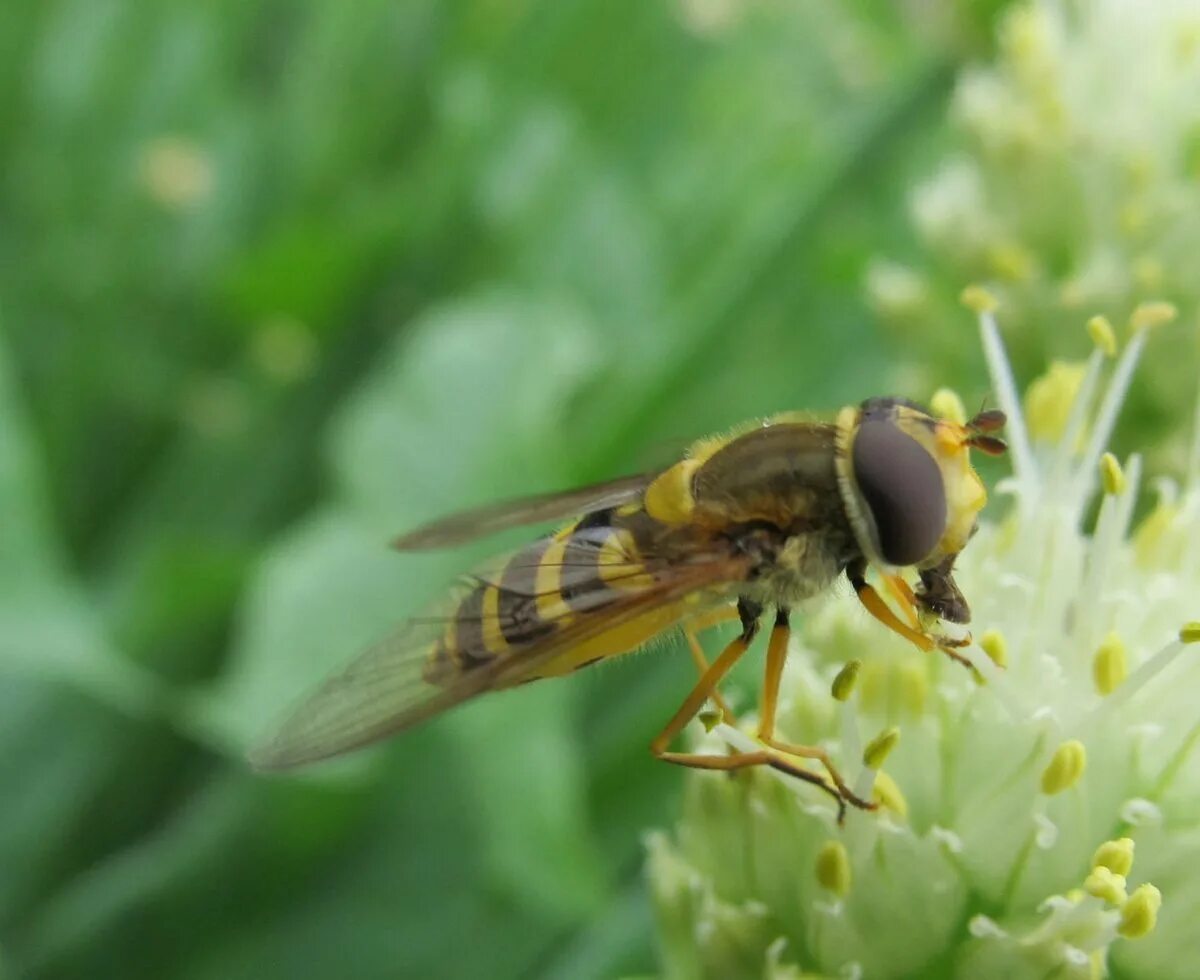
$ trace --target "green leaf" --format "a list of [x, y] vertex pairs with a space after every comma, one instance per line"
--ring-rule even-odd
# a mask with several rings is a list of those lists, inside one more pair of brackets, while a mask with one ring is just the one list
[[13, 385], [6, 344], [0, 344], [0, 511], [5, 517], [0, 523], [0, 796], [8, 802], [0, 827], [0, 921], [8, 922], [28, 912], [27, 903], [64, 860], [61, 841], [70, 838], [85, 821], [86, 809], [111, 770], [122, 747], [119, 715], [142, 715], [155, 709], [158, 693], [154, 685], [124, 662], [109, 647], [83, 592], [68, 576], [46, 511], [44, 485], [34, 444]]

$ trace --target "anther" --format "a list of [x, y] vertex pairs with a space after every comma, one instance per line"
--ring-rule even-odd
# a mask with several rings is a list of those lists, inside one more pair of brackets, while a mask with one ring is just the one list
[[1002, 669], [1007, 667], [1008, 659], [1007, 644], [1002, 634], [997, 629], [990, 629], [981, 636], [979, 642], [980, 646], [994, 664]]
[[930, 408], [935, 417], [946, 420], [962, 426], [966, 421], [965, 408], [961, 399], [952, 389], [944, 387], [937, 390], [933, 395], [930, 402]]
[[1167, 324], [1176, 319], [1178, 312], [1174, 304], [1164, 301], [1152, 301], [1139, 304], [1134, 310], [1130, 318], [1130, 326], [1135, 332], [1149, 329]]
[[1008, 281], [1019, 282], [1028, 280], [1033, 273], [1035, 265], [1035, 260], [1029, 251], [1017, 243], [1007, 242], [995, 245], [989, 249], [987, 257], [992, 270], [997, 277]]
[[1025, 409], [1030, 433], [1036, 438], [1051, 442], [1059, 440], [1065, 429], [1071, 414], [1071, 409], [1082, 387], [1086, 373], [1086, 366], [1082, 363], [1054, 361], [1046, 372], [1028, 386], [1025, 397]]
[[818, 851], [815, 862], [815, 872], [818, 883], [824, 888], [840, 898], [844, 898], [849, 893], [852, 882], [851, 868], [847, 851], [843, 843], [837, 840], [828, 840]]
[[874, 801], [900, 818], [905, 819], [908, 813], [908, 806], [907, 801], [895, 780], [887, 772], [879, 771], [875, 775], [872, 797]]
[[1087, 330], [1091, 339], [1097, 348], [1110, 358], [1114, 357], [1117, 352], [1117, 341], [1115, 332], [1109, 320], [1101, 314], [1088, 319]]
[[1086, 768], [1086, 750], [1083, 744], [1077, 740], [1070, 740], [1060, 744], [1043, 772], [1041, 779], [1041, 791], [1047, 795], [1054, 795], [1073, 787], [1082, 776]]
[[1127, 876], [1132, 868], [1135, 843], [1131, 838], [1124, 837], [1118, 839], [1107, 841], [1096, 850], [1092, 858], [1092, 867], [1105, 867], [1116, 875]]
[[1093, 660], [1093, 676], [1096, 687], [1100, 694], [1107, 696], [1123, 683], [1128, 675], [1128, 660], [1126, 647], [1116, 632], [1110, 632], [1103, 641], [1097, 651]]
[[861, 660], [855, 659], [846, 663], [838, 673], [832, 682], [831, 691], [833, 698], [841, 702], [847, 701], [853, 692], [862, 664]]
[[1117, 458], [1111, 452], [1107, 452], [1100, 458], [1100, 468], [1102, 484], [1105, 493], [1115, 496], [1120, 494], [1124, 491], [1126, 483], [1125, 475]]
[[998, 309], [999, 303], [993, 294], [981, 286], [977, 285], [969, 285], [960, 294], [960, 302], [968, 308], [977, 314], [993, 313]]
[[1155, 929], [1158, 913], [1162, 903], [1162, 893], [1152, 884], [1143, 884], [1137, 888], [1121, 908], [1120, 919], [1117, 930], [1120, 935], [1132, 939], [1143, 937]]
[[1084, 883], [1084, 889], [1088, 894], [1100, 899], [1113, 906], [1120, 907], [1127, 901], [1126, 885], [1124, 876], [1116, 874], [1106, 867], [1098, 866], [1093, 868]]
[[867, 744], [863, 754], [863, 762], [866, 767], [875, 770], [879, 770], [888, 756], [898, 743], [900, 735], [899, 729], [892, 727], [879, 734]]

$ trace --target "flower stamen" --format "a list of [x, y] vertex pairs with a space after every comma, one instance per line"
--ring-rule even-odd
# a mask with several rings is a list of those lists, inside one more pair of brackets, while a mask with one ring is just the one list
[[1118, 360], [1099, 410], [1091, 435], [1076, 472], [1076, 481], [1079, 485], [1074, 494], [1076, 500], [1086, 500], [1090, 493], [1098, 461], [1109, 441], [1121, 407], [1126, 397], [1133, 375], [1146, 343], [1148, 330], [1138, 329]]
[[976, 310], [986, 360], [1000, 409], [1005, 412], [1008, 422], [1005, 432], [1009, 447], [1016, 483], [1030, 497], [1036, 492], [1038, 476], [1015, 380], [1001, 341], [994, 311], [996, 307], [994, 299], [980, 289], [983, 295], [991, 299], [990, 304], [975, 306], [964, 291], [964, 302]]
[[862, 666], [862, 660], [854, 659], [845, 664], [835, 677], [831, 687], [831, 694], [834, 699], [843, 703], [849, 699], [855, 688], [859, 672]]
[[967, 419], [965, 408], [961, 399], [956, 392], [949, 388], [940, 388], [935, 392], [930, 401], [930, 408], [934, 416], [954, 423], [958, 425], [965, 425]]
[[1124, 876], [1115, 873], [1105, 866], [1095, 866], [1084, 883], [1084, 890], [1089, 894], [1111, 905], [1119, 907], [1125, 903], [1128, 898]]
[[815, 873], [818, 883], [825, 889], [840, 899], [849, 894], [852, 883], [852, 873], [848, 854], [845, 846], [840, 840], [827, 840], [817, 852], [815, 863]]
[[1123, 493], [1126, 484], [1125, 475], [1116, 457], [1110, 452], [1105, 452], [1100, 460], [1102, 486], [1105, 494], [1111, 496], [1117, 496]]
[[1180, 630], [1179, 637], [1167, 643], [1130, 674], [1125, 682], [1090, 713], [1089, 721], [1095, 723], [1124, 705], [1147, 684], [1181, 654], [1187, 644], [1200, 641], [1200, 631], [1190, 632], [1199, 624], [1191, 623]]
[[[1067, 476], [1070, 464], [1080, 445], [1086, 421], [1091, 411], [1105, 360], [1114, 354], [1108, 354], [1106, 349], [1098, 346], [1089, 356], [1082, 380], [1074, 396], [1068, 417], [1055, 454], [1051, 482], [1057, 488]], [[1112, 348], [1115, 354], [1115, 337]]]
[[1057, 748], [1043, 772], [1041, 779], [1041, 791], [1048, 796], [1056, 795], [1076, 785], [1086, 769], [1087, 757], [1086, 749], [1082, 742], [1073, 739], [1063, 743]]
[[1112, 358], [1116, 356], [1118, 347], [1115, 332], [1109, 320], [1104, 315], [1096, 315], [1089, 319], [1086, 326], [1089, 334], [1095, 346], [1105, 357]]
[[862, 757], [864, 766], [870, 769], [877, 770], [881, 769], [889, 754], [894, 750], [900, 739], [899, 728], [891, 727], [878, 735], [867, 744]]
[[1128, 675], [1128, 661], [1127, 652], [1124, 644], [1115, 632], [1110, 632], [1098, 649], [1093, 661], [1093, 675], [1096, 687], [1099, 693], [1104, 696], [1110, 695], [1124, 682]]
[[1091, 862], [1094, 867], [1105, 867], [1116, 875], [1127, 876], [1132, 869], [1135, 844], [1131, 838], [1123, 837], [1118, 839], [1107, 841], [1098, 848], [1094, 854]]
[[1141, 938], [1153, 931], [1156, 925], [1158, 913], [1162, 903], [1161, 891], [1151, 884], [1143, 884], [1137, 888], [1121, 908], [1120, 921], [1117, 927], [1118, 933], [1126, 938], [1133, 939]]
[[980, 637], [979, 646], [993, 663], [1000, 669], [1005, 669], [1008, 664], [1008, 657], [1007, 644], [1002, 633], [996, 629], [989, 629]]

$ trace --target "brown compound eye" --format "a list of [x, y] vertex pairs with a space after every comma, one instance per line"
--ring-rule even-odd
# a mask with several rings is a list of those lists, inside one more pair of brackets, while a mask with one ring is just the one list
[[860, 425], [853, 440], [852, 463], [855, 481], [874, 521], [881, 557], [890, 564], [899, 566], [915, 564], [930, 555], [944, 534], [947, 518], [947, 505], [941, 471], [931, 454], [914, 439], [888, 420], [867, 420]]

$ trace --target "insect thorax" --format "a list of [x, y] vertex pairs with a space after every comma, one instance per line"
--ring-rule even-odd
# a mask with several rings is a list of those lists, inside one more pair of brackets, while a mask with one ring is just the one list
[[751, 579], [739, 591], [760, 604], [787, 607], [794, 606], [827, 590], [844, 569], [853, 551], [853, 544], [845, 528], [834, 523], [790, 534], [756, 529], [757, 540], [743, 542], [744, 546], [758, 557]]

